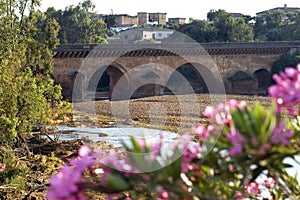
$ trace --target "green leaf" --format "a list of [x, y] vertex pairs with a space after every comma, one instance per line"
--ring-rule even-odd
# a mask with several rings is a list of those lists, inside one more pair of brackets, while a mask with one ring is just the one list
[[106, 183], [109, 187], [117, 192], [125, 191], [129, 189], [129, 185], [128, 184], [121, 175], [117, 174], [110, 174], [106, 177], [105, 181]]
[[238, 109], [233, 110], [231, 113], [232, 118], [235, 126], [243, 136], [246, 136], [249, 140], [254, 133], [251, 126], [251, 121], [249, 121], [250, 117], [249, 118], [249, 113], [246, 107], [242, 110]]
[[143, 152], [139, 144], [136, 139], [132, 136], [130, 136], [130, 140], [133, 146], [133, 152], [138, 153], [142, 153]]
[[179, 157], [179, 158], [162, 169], [159, 172], [158, 176], [156, 178], [156, 182], [161, 183], [168, 183], [169, 181], [169, 177], [172, 177], [174, 180], [178, 180], [180, 177], [181, 171], [182, 157]]

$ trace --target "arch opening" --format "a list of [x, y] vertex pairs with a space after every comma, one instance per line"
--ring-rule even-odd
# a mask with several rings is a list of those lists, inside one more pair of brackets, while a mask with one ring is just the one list
[[163, 93], [164, 86], [160, 85], [161, 84], [151, 83], [147, 83], [149, 84], [145, 84], [137, 88], [133, 93], [131, 97], [131, 99], [139, 98], [143, 97], [156, 96], [162, 95]]
[[260, 70], [256, 70], [253, 74], [253, 76], [257, 79], [258, 83], [258, 89], [262, 89], [266, 90], [271, 84], [271, 72], [266, 69], [258, 69]]
[[88, 89], [89, 91], [104, 92], [109, 92], [110, 81], [110, 77], [108, 73], [107, 68], [106, 70], [102, 69], [98, 69], [93, 75], [90, 81], [89, 82]]
[[[89, 81], [87, 89], [88, 93], [89, 94], [93, 94], [95, 98], [95, 99], [106, 98], [110, 98], [115, 86], [120, 79], [124, 74], [120, 69], [112, 65], [108, 65], [110, 66], [100, 68], [94, 73]], [[121, 87], [126, 87], [129, 86], [125, 84]]]
[[[192, 87], [194, 93], [208, 93], [209, 91], [208, 85], [210, 81], [207, 80], [213, 80], [215, 79], [213, 75], [208, 69], [201, 65], [197, 63], [186, 63], [176, 68], [176, 72], [173, 72], [170, 77], [168, 81], [165, 89], [164, 94], [174, 94], [174, 91], [179, 93], [182, 94], [187, 94], [191, 92], [191, 91], [186, 89], [186, 87]], [[177, 73], [181, 74], [185, 79], [187, 82], [183, 84], [177, 76]], [[169, 88], [173, 88], [173, 92], [171, 89]]]
[[246, 71], [245, 71], [237, 69], [235, 70], [233, 70], [227, 77], [228, 82], [229, 80], [229, 85], [227, 88], [227, 93], [240, 94], [250, 94], [254, 92], [257, 92], [258, 88], [258, 84], [256, 78], [252, 75]]

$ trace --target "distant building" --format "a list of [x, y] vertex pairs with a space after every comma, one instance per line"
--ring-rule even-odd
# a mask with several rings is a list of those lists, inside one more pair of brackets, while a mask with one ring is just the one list
[[148, 29], [130, 29], [132, 30], [122, 31], [120, 33], [120, 37], [121, 43], [126, 44], [134, 43], [139, 42], [147, 42], [145, 41], [152, 42], [159, 42], [167, 38], [171, 35], [172, 35], [174, 31], [173, 30], [161, 29], [152, 29], [154, 30]]
[[[241, 13], [229, 13], [233, 18], [237, 19], [241, 19], [245, 17], [245, 15]], [[207, 20], [208, 22], [212, 22], [213, 20], [214, 19], [210, 19], [207, 15]], [[217, 16], [212, 16], [214, 18]]]
[[166, 23], [166, 13], [152, 13], [142, 12], [138, 12], [137, 15], [138, 21], [138, 25], [154, 24], [159, 25], [165, 25]]
[[159, 26], [160, 25], [165, 25], [166, 23], [166, 13], [149, 13], [149, 22], [157, 22]]
[[298, 7], [287, 7], [287, 4], [284, 4], [284, 7], [278, 7], [264, 11], [256, 13], [256, 15], [263, 15], [269, 13], [267, 12], [277, 11], [281, 11], [287, 14], [288, 13], [290, 13], [300, 11], [300, 8]]
[[138, 17], [136, 16], [131, 16], [127, 14], [117, 14], [119, 15], [115, 15], [116, 24], [117, 28], [118, 26], [129, 25], [137, 25], [138, 23]]
[[185, 24], [186, 20], [186, 18], [168, 18], [168, 23], [171, 24], [177, 25], [181, 25]]
[[229, 13], [233, 16], [231, 17], [238, 19], [242, 19], [245, 15], [241, 13]]
[[145, 12], [139, 12], [137, 13], [138, 21], [138, 25], [141, 25], [148, 24], [149, 20], [149, 13]]
[[[127, 14], [109, 14], [112, 15], [115, 17], [115, 26], [118, 27], [124, 26], [141, 25], [165, 25], [167, 21], [166, 20], [166, 13], [152, 13], [142, 12], [138, 12], [136, 16], [131, 16]], [[108, 15], [103, 14], [99, 14], [99, 16], [101, 19], [105, 20]]]

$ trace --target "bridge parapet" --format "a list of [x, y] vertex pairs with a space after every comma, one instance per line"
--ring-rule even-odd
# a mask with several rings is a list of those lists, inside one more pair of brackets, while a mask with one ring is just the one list
[[101, 45], [93, 44], [82, 44], [60, 45], [54, 50], [56, 52], [54, 58], [65, 58], [69, 57], [73, 58], [75, 57], [82, 58], [87, 57], [92, 51], [95, 56], [103, 57], [108, 56], [123, 56], [125, 53], [127, 57], [138, 56], [169, 56], [173, 54], [182, 55], [197, 55], [202, 54], [219, 55], [242, 54], [281, 54], [290, 50], [300, 47], [300, 41], [295, 41], [293, 42], [259, 42], [237, 43], [201, 43], [197, 44], [193, 43], [178, 43], [144, 44], [99, 44]]

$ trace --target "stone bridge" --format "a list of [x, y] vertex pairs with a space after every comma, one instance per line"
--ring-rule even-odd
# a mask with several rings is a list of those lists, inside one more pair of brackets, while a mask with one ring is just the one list
[[179, 43], [163, 44], [136, 44], [128, 45], [120, 44], [98, 45], [60, 45], [55, 51], [53, 76], [56, 82], [62, 86], [64, 98], [77, 100], [84, 99], [97, 99], [101, 98], [124, 99], [156, 95], [194, 93], [224, 93], [222, 92], [237, 94], [266, 94], [266, 88], [271, 84], [271, 69], [272, 63], [285, 53], [294, 51], [300, 46], [300, 42], [265, 42], [261, 43], [203, 43], [199, 44]]

